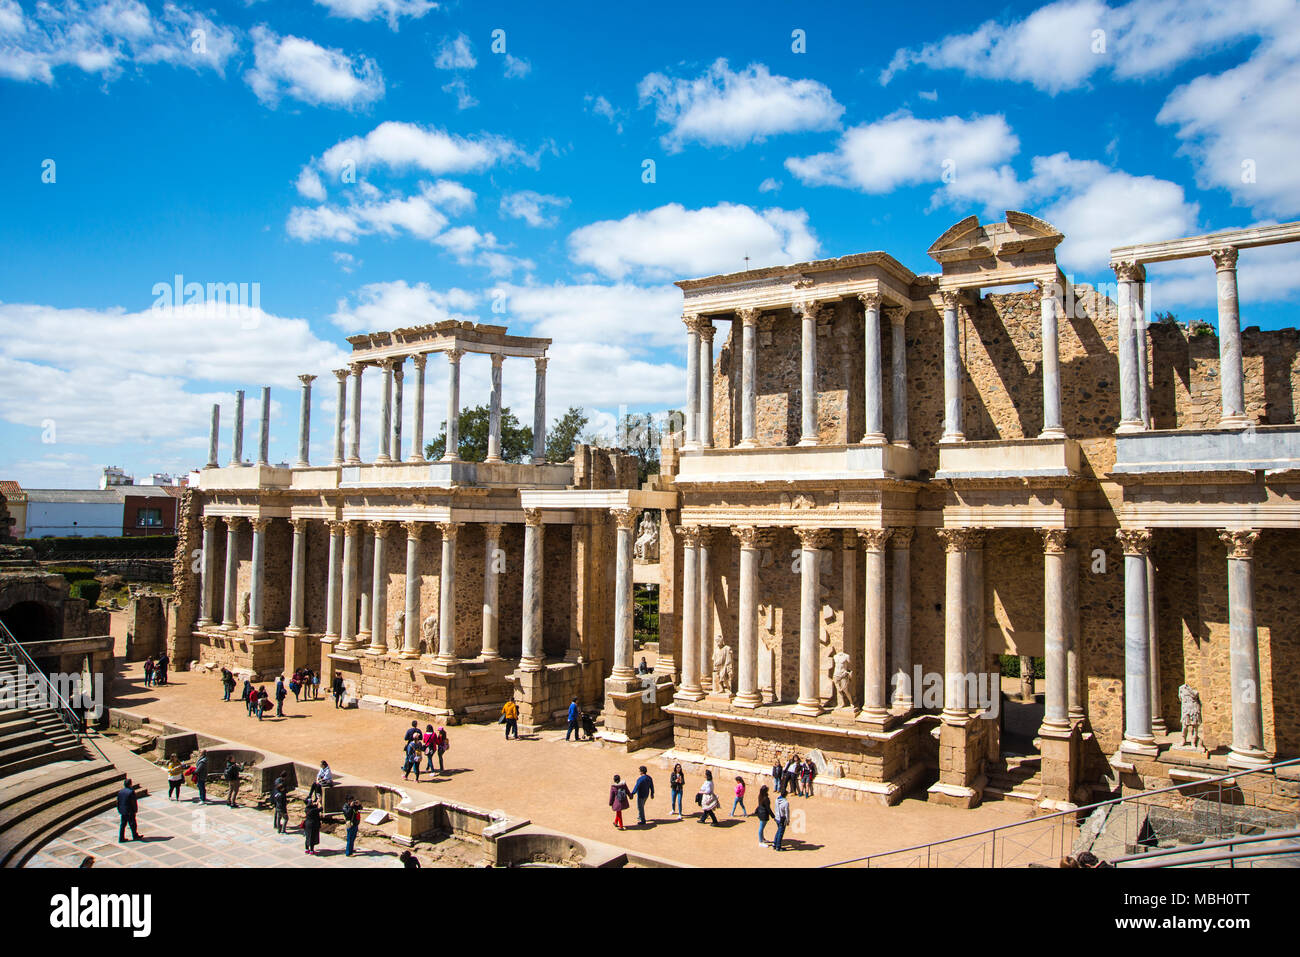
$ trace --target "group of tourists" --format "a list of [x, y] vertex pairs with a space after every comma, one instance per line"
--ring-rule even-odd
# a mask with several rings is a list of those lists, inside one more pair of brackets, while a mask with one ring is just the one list
[[248, 717], [256, 716], [260, 721], [272, 707], [270, 696], [265, 686], [255, 687], [249, 678], [245, 678], [241, 697], [245, 704]]
[[145, 660], [143, 668], [146, 688], [166, 684], [170, 659], [165, 652], [156, 659], [151, 655]]
[[796, 752], [786, 761], [781, 754], [777, 755], [772, 768], [773, 790], [779, 792], [783, 791], [803, 797], [813, 797], [813, 784], [818, 771], [811, 758], [802, 761]]
[[295, 701], [310, 700], [318, 700], [319, 696], [320, 676], [311, 669], [306, 667], [300, 667], [293, 672], [288, 683], [289, 690], [294, 694]]
[[[409, 780], [410, 774], [414, 771], [416, 783], [420, 780], [422, 756], [427, 760], [425, 774], [445, 773], [443, 756], [449, 748], [449, 741], [445, 727], [440, 725], [436, 730], [432, 724], [427, 724], [425, 730], [421, 732], [418, 721], [413, 721], [405, 733], [403, 748], [403, 763], [402, 768], [404, 779]], [[439, 763], [436, 773], [433, 766], [435, 755]]]

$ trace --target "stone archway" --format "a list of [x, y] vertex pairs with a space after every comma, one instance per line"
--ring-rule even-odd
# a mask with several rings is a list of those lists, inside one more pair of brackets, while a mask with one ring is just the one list
[[0, 611], [0, 620], [21, 643], [57, 639], [61, 637], [60, 616], [57, 609], [48, 603], [34, 600], [24, 600], [16, 603]]

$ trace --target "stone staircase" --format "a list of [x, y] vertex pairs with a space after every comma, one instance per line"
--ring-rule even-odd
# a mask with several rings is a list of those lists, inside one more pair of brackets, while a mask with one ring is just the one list
[[1037, 755], [1020, 757], [1008, 756], [986, 763], [985, 772], [987, 782], [984, 792], [985, 799], [1015, 801], [1037, 804], [1041, 797], [1041, 758]]

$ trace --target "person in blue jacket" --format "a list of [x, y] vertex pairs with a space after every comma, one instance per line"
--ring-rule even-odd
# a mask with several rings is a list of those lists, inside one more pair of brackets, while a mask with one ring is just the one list
[[569, 706], [567, 715], [568, 723], [566, 733], [566, 742], [570, 740], [570, 734], [573, 734], [577, 740], [581, 741], [580, 718], [580, 711], [578, 705], [577, 699], [573, 698]]

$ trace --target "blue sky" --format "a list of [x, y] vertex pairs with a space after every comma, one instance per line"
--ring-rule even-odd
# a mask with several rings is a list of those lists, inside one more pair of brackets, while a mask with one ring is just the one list
[[[548, 384], [550, 417], [581, 404], [604, 426], [621, 406], [646, 412], [682, 405], [685, 355], [675, 278], [882, 248], [918, 272], [937, 271], [924, 250], [949, 225], [972, 212], [995, 220], [1009, 207], [1047, 217], [1067, 234], [1058, 258], [1075, 281], [1111, 282], [1106, 253], [1114, 245], [1296, 218], [1300, 208], [1299, 14], [1292, 0], [1009, 3], [1002, 6], [748, 3], [623, 5], [332, 0], [295, 3], [0, 2], [0, 475], [31, 487], [93, 487], [102, 465], [175, 473], [204, 463], [210, 403], [223, 402], [222, 458], [228, 457], [233, 388], [249, 390], [246, 450], [257, 433], [256, 389], [273, 386], [272, 459], [296, 455], [298, 373], [316, 373], [312, 457], [328, 457], [335, 381], [349, 334], [453, 317], [491, 321], [554, 339]], [[1283, 247], [1242, 254], [1243, 325], [1291, 326], [1300, 254]], [[1152, 269], [1152, 306], [1214, 321], [1212, 266], [1199, 260]], [[159, 284], [247, 283], [258, 308], [222, 311], [160, 302]], [[505, 402], [531, 421], [532, 364], [505, 363]], [[471, 358], [464, 367], [463, 403], [487, 402], [488, 362]], [[432, 431], [443, 417], [445, 370], [430, 364], [427, 420]], [[374, 447], [377, 389], [367, 390], [363, 450]]]

